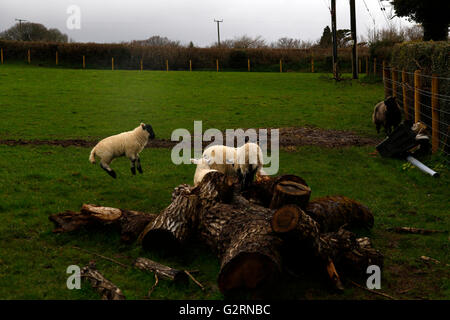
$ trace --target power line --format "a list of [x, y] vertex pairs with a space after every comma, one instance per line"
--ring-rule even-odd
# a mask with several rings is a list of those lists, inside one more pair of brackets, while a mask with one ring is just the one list
[[386, 14], [384, 5], [382, 4], [380, 0], [378, 0], [379, 5], [382, 12], [383, 16], [385, 19], [389, 27], [391, 27], [391, 24]]

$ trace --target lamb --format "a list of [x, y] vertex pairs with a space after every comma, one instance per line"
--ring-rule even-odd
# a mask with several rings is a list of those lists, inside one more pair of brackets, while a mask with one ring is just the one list
[[237, 173], [235, 168], [236, 166], [236, 150], [235, 148], [222, 145], [215, 145], [207, 148], [203, 153], [204, 158], [210, 159], [210, 167], [228, 176], [233, 176]]
[[239, 178], [244, 188], [247, 188], [252, 182], [254, 178], [255, 174], [262, 175], [267, 175], [262, 168], [264, 163], [262, 151], [258, 144], [250, 142], [237, 148], [236, 152], [237, 164], [236, 170]]
[[374, 111], [372, 117], [373, 122], [376, 126], [377, 133], [379, 133], [381, 125], [383, 126], [387, 135], [391, 134], [393, 127], [394, 129], [400, 124], [402, 116], [402, 112], [397, 102], [395, 97], [390, 96], [385, 100], [380, 102], [375, 106]]
[[199, 185], [205, 175], [210, 172], [214, 172], [218, 171], [210, 168], [211, 159], [210, 159], [203, 157], [199, 159], [190, 159], [191, 163], [196, 164], [197, 164], [196, 170], [194, 176], [194, 186], [195, 186]]
[[154, 139], [155, 135], [151, 125], [142, 123], [133, 130], [108, 137], [100, 141], [92, 150], [90, 154], [89, 161], [94, 165], [96, 161], [95, 156], [100, 157], [100, 167], [108, 173], [112, 178], [116, 178], [116, 173], [109, 165], [116, 157], [126, 156], [131, 162], [131, 171], [134, 176], [136, 173], [136, 161], [137, 163], [137, 170], [142, 174], [143, 172], [140, 161], [139, 153], [143, 150], [149, 139]]

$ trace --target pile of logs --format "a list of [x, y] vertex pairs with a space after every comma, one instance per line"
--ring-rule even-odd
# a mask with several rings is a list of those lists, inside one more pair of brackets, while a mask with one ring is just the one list
[[374, 264], [383, 267], [383, 257], [377, 250], [373, 249], [369, 238], [358, 238], [350, 231], [354, 228], [371, 228], [375, 220], [369, 209], [360, 203], [343, 196], [324, 197], [310, 201], [311, 189], [302, 178], [292, 175], [277, 177], [257, 177], [251, 186], [244, 190], [232, 179], [218, 172], [207, 173], [199, 185], [195, 187], [183, 184], [175, 188], [170, 205], [157, 215], [92, 205], [83, 205], [81, 212], [66, 212], [49, 216], [56, 226], [55, 232], [73, 231], [83, 226], [111, 226], [119, 230], [124, 241], [130, 242], [136, 239], [147, 250], [174, 250], [183, 248], [193, 237], [203, 242], [217, 255], [220, 262], [218, 281], [219, 288], [224, 295], [228, 296], [238, 292], [268, 292], [288, 268], [294, 272], [303, 265], [309, 264], [322, 270], [336, 288], [343, 289], [340, 278], [342, 274], [365, 274], [367, 266]]

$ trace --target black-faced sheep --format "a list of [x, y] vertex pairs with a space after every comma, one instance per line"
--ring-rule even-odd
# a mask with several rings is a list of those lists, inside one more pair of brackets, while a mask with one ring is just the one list
[[402, 112], [397, 102], [395, 97], [388, 97], [383, 101], [379, 102], [375, 107], [372, 117], [373, 122], [376, 126], [377, 133], [381, 132], [380, 131], [380, 127], [383, 126], [386, 133], [388, 135], [400, 124], [402, 116]]
[[100, 141], [92, 150], [90, 154], [89, 161], [95, 165], [95, 156], [100, 157], [100, 165], [111, 177], [116, 178], [116, 173], [109, 165], [116, 157], [126, 156], [131, 162], [131, 171], [134, 176], [136, 173], [136, 162], [137, 164], [137, 170], [141, 173], [143, 173], [140, 161], [139, 154], [144, 148], [149, 139], [154, 139], [155, 135], [151, 125], [142, 123], [133, 130], [108, 137]]

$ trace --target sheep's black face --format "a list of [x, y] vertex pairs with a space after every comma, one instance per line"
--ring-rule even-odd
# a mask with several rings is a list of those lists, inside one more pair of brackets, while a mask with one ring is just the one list
[[395, 110], [397, 109], [397, 105], [396, 98], [394, 97], [388, 97], [384, 102], [388, 110]]
[[145, 130], [149, 133], [149, 139], [154, 139], [155, 137], [155, 135], [151, 125], [147, 124], [142, 128]]

